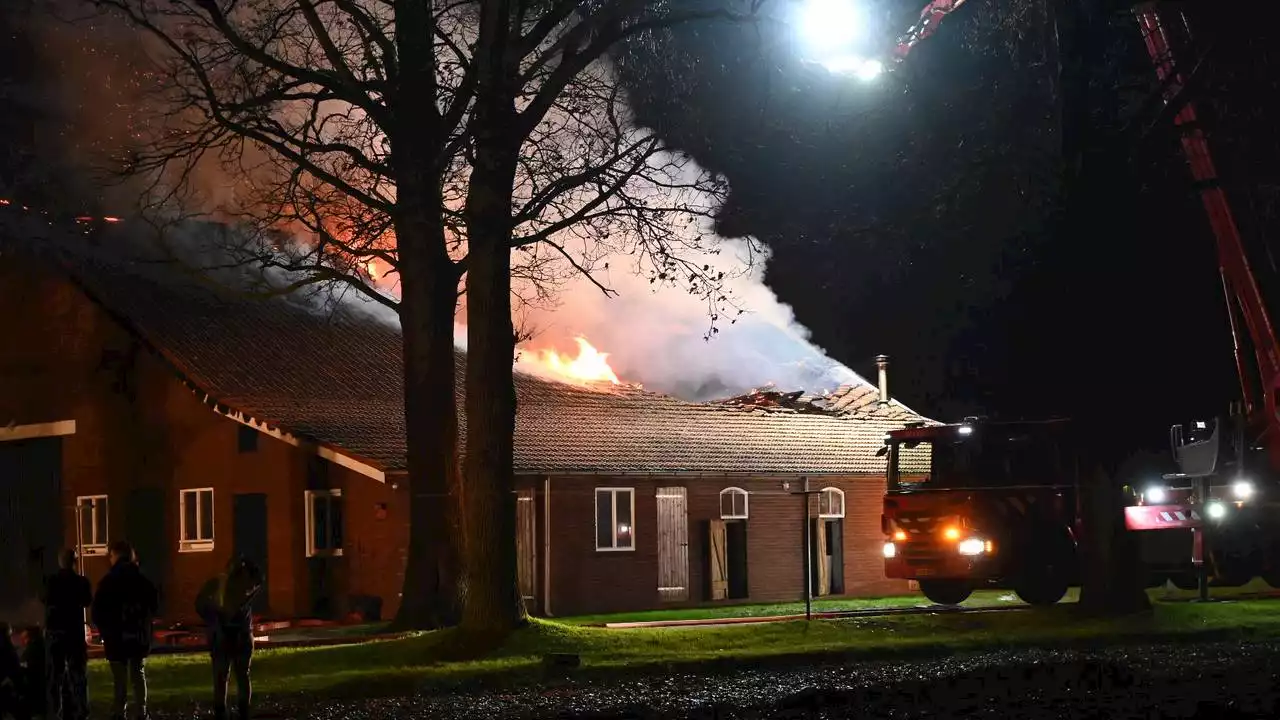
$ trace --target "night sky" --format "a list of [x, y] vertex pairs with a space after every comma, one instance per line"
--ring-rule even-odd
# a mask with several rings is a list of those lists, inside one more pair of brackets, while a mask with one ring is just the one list
[[[796, 49], [777, 28], [694, 26], [635, 48], [623, 64], [645, 121], [705, 166], [726, 174], [734, 191], [719, 225], [723, 235], [752, 234], [767, 242], [774, 254], [766, 280], [831, 356], [872, 377], [874, 354], [890, 354], [892, 390], [908, 404], [940, 420], [975, 414], [1009, 417], [1076, 416], [1159, 449], [1171, 422], [1223, 411], [1237, 388], [1212, 236], [1168, 123], [1123, 145], [1103, 232], [1062, 232], [1062, 128], [1057, 47], [1046, 0], [970, 0], [895, 73], [871, 85], [836, 77], [796, 61]], [[1214, 49], [1203, 67], [1206, 108], [1215, 151], [1265, 287], [1272, 267], [1263, 237], [1280, 227], [1280, 154], [1265, 99], [1276, 96], [1276, 24], [1201, 2], [1195, 27]], [[46, 98], [12, 95], [18, 83], [39, 87], [35, 56], [11, 12], [2, 19], [0, 65], [5, 71], [0, 188], [42, 166], [30, 146], [67, 141], [39, 135], [51, 126]], [[1089, 108], [1099, 126], [1117, 132], [1155, 83], [1132, 17], [1119, 10], [1098, 48]], [[923, 0], [871, 0], [886, 43], [914, 21]], [[50, 198], [74, 196], [46, 182]]]
[[[1064, 237], [1059, 228], [1062, 112], [1058, 104], [1056, 45], [1044, 1], [972, 0], [913, 52], [904, 69], [872, 87], [796, 64], [792, 48], [761, 41], [755, 29], [692, 27], [659, 50], [672, 59], [664, 72], [633, 72], [638, 96], [648, 99], [648, 119], [705, 165], [728, 175], [735, 195], [721, 225], [725, 232], [758, 235], [775, 251], [766, 280], [832, 356], [871, 376], [875, 353], [891, 354], [893, 392], [911, 406], [946, 420], [973, 413], [1013, 418], [1074, 415], [1159, 449], [1171, 423], [1224, 410], [1238, 392], [1212, 235], [1168, 124], [1123, 147], [1129, 155], [1106, 221], [1110, 232]], [[1264, 48], [1276, 30], [1236, 14], [1194, 18], [1209, 38], [1222, 36], [1205, 67], [1214, 135], [1236, 134], [1214, 145], [1243, 227], [1257, 241], [1266, 217], [1275, 233], [1276, 152], [1263, 105], [1276, 92]], [[1090, 99], [1096, 121], [1114, 130], [1156, 84], [1132, 16], [1118, 11], [1109, 22]], [[889, 27], [907, 27], [922, 3], [881, 0]], [[1271, 267], [1259, 251], [1255, 270]]]

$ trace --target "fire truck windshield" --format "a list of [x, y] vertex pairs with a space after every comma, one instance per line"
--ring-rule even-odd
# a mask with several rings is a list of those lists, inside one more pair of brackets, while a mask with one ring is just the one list
[[889, 460], [889, 489], [974, 489], [986, 487], [1045, 486], [1071, 484], [1071, 475], [1056, 438], [1031, 434], [986, 431], [967, 436], [938, 437], [928, 440], [896, 443]]

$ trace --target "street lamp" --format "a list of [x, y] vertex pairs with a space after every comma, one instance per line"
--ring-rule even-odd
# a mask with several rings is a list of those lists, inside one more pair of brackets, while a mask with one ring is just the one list
[[865, 51], [871, 25], [862, 4], [856, 0], [801, 0], [795, 19], [802, 54], [805, 58], [823, 66], [831, 73], [853, 76], [867, 82], [877, 79], [886, 70], [883, 62], [867, 55]]

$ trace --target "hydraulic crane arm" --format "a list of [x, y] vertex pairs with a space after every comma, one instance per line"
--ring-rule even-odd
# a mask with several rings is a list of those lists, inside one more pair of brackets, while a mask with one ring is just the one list
[[[1203, 129], [1199, 125], [1195, 105], [1189, 98], [1181, 106], [1174, 118], [1193, 179], [1198, 187], [1216, 242], [1219, 267], [1227, 302], [1246, 420], [1256, 435], [1265, 435], [1272, 466], [1280, 470], [1280, 417], [1277, 399], [1280, 394], [1280, 344], [1244, 247], [1239, 230], [1218, 176]], [[1176, 65], [1169, 32], [1155, 1], [1135, 7], [1134, 12], [1158, 77], [1165, 87], [1165, 102], [1173, 102], [1187, 80]], [[1239, 315], [1252, 343], [1260, 388], [1251, 388], [1246, 351], [1241, 345]], [[1190, 35], [1185, 16], [1179, 12], [1170, 14], [1181, 26], [1181, 31]]]

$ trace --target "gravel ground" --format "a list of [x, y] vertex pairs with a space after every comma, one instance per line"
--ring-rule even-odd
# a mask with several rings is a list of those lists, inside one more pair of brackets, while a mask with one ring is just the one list
[[[1153, 646], [1081, 652], [1051, 650], [992, 652], [933, 660], [820, 665], [772, 670], [680, 672], [659, 677], [591, 683], [562, 681], [551, 686], [511, 692], [474, 692], [354, 701], [325, 701], [287, 706], [265, 702], [258, 717], [334, 720], [516, 718], [899, 718], [1280, 718], [1280, 688], [1277, 684], [1280, 643], [1235, 643]], [[165, 717], [191, 717], [190, 711]]]

